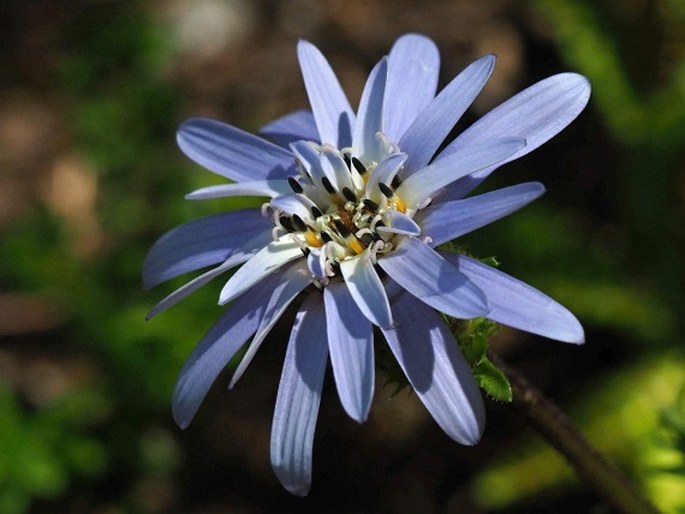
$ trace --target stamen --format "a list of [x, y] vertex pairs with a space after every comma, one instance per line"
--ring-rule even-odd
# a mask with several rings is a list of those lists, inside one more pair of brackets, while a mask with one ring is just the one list
[[291, 219], [285, 216], [280, 216], [278, 221], [287, 232], [294, 232], [295, 228], [293, 224]]
[[305, 247], [303, 249], [302, 247], [302, 252], [306, 258], [307, 257], [308, 257], [311, 252], [311, 250], [309, 248]]
[[351, 170], [351, 159], [349, 155], [349, 154], [344, 153], [343, 156], [343, 158], [347, 167], [347, 168]]
[[326, 190], [329, 194], [335, 194], [336, 192], [330, 181], [327, 177], [323, 177], [322, 180], [322, 184]]
[[391, 183], [391, 185], [393, 189], [397, 189], [401, 184], [402, 183], [400, 178], [399, 175], [395, 175]]
[[321, 232], [320, 235], [321, 238], [324, 243], [327, 243], [332, 241], [332, 240], [331, 236], [327, 233], [325, 232]]
[[350, 202], [356, 202], [357, 200], [356, 195], [347, 187], [343, 187], [342, 192], [343, 196]]
[[366, 168], [360, 160], [355, 157], [352, 157], [351, 161], [357, 171], [360, 175], [363, 175], [367, 173], [367, 169]]
[[393, 191], [385, 184], [379, 181], [378, 185], [379, 189], [380, 189], [381, 193], [389, 199], [393, 197], [394, 195]]
[[370, 211], [375, 212], [378, 210], [379, 206], [377, 203], [367, 198], [366, 198], [362, 200], [362, 201], [365, 207]]
[[321, 210], [317, 207], [316, 206], [312, 206], [311, 208], [311, 212], [314, 219], [316, 219], [322, 216], [323, 216], [323, 214]]
[[341, 237], [345, 238], [351, 234], [350, 230], [339, 220], [335, 218], [334, 223], [336, 228]]
[[287, 180], [292, 190], [296, 193], [301, 193], [303, 192], [303, 188], [297, 181], [293, 176], [289, 176]]
[[296, 214], [293, 214], [292, 219], [292, 224], [294, 227], [294, 229], [300, 232], [303, 232], [307, 230], [307, 227], [301, 217]]

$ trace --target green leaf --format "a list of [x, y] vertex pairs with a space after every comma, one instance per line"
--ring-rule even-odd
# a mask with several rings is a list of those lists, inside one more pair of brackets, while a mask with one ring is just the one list
[[478, 384], [488, 395], [496, 400], [504, 402], [511, 402], [513, 397], [512, 390], [508, 380], [504, 374], [498, 369], [485, 357], [475, 366], [473, 372]]

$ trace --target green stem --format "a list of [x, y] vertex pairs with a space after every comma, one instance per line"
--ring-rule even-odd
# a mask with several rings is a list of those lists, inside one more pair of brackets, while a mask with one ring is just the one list
[[648, 501], [628, 478], [614, 465], [605, 458], [584, 436], [566, 415], [552, 402], [547, 398], [521, 374], [507, 364], [497, 355], [489, 353], [488, 357], [509, 379], [513, 393], [512, 407], [553, 447], [563, 455], [582, 478], [613, 507], [626, 514], [655, 514], [659, 511]]

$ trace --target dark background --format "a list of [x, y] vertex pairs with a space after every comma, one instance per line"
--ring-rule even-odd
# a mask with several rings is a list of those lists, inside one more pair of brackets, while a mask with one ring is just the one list
[[474, 58], [493, 51], [499, 57], [492, 79], [455, 132], [529, 84], [555, 73], [574, 70], [589, 76], [594, 90], [589, 106], [567, 130], [534, 153], [501, 169], [479, 191], [539, 179], [549, 192], [531, 206], [460, 241], [473, 255], [498, 257], [502, 270], [531, 283], [569, 307], [586, 326], [587, 344], [579, 348], [503, 328], [491, 345], [571, 414], [592, 441], [622, 467], [665, 513], [685, 510], [685, 444], [685, 400], [677, 395], [685, 383], [683, 332], [683, 200], [685, 196], [685, 4], [677, 0], [386, 1], [336, 0], [15, 1], [0, 3], [0, 513], [201, 513], [322, 512], [601, 513], [612, 512], [507, 406], [488, 400], [488, 427], [480, 444], [470, 449], [449, 441], [407, 390], [395, 395], [380, 376], [370, 420], [361, 427], [344, 415], [328, 376], [315, 441], [313, 487], [307, 500], [285, 493], [270, 469], [267, 443], [289, 320], [279, 324], [235, 390], [226, 392], [227, 372], [218, 380], [190, 428], [181, 432], [170, 417], [170, 401], [175, 375], [195, 343], [219, 316], [218, 281], [148, 323], [145, 312], [182, 280], [144, 293], [139, 273], [145, 253], [157, 237], [177, 224], [244, 203], [183, 201], [183, 193], [218, 180], [186, 159], [174, 145], [175, 127], [189, 116], [212, 116], [250, 131], [307, 103], [295, 56], [296, 40], [308, 38], [326, 54], [355, 106], [368, 71], [403, 32], [422, 32], [435, 40], [442, 54], [441, 86]]

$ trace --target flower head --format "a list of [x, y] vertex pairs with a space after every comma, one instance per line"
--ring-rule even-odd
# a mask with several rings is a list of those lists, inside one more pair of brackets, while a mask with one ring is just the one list
[[441, 428], [460, 444], [476, 444], [484, 427], [484, 407], [476, 383], [451, 334], [436, 311], [461, 319], [481, 317], [564, 342], [583, 343], [583, 328], [568, 310], [528, 285], [467, 256], [440, 251], [437, 246], [514, 212], [545, 192], [540, 183], [526, 183], [475, 196], [463, 198], [498, 167], [535, 149], [569, 124], [586, 105], [591, 90], [585, 77], [570, 73], [558, 74], [529, 87], [476, 122], [436, 155], [436, 151], [485, 84], [496, 61], [491, 54], [472, 63], [436, 95], [440, 57], [433, 42], [421, 35], [403, 35], [371, 72], [355, 114], [325, 57], [310, 42], [299, 42], [298, 56], [312, 112], [298, 111], [265, 126], [259, 137], [210, 119], [190, 119], [179, 128], [178, 142], [185, 154], [204, 167], [234, 181], [189, 193], [191, 200], [250, 195], [268, 198], [262, 208], [223, 213], [187, 223], [167, 233], [152, 247], [144, 266], [144, 284], [150, 287], [181, 274], [214, 265], [160, 302], [150, 316], [171, 306], [212, 279], [242, 264], [221, 289], [219, 304], [233, 302], [216, 325], [203, 338], [180, 372], [173, 398], [173, 414], [180, 427], [188, 426], [213, 381], [240, 348], [251, 341], [230, 382], [235, 385], [274, 324], [296, 298], [302, 298], [289, 340], [275, 408], [271, 444], [272, 464], [279, 479], [292, 494], [307, 494], [310, 485], [312, 442], [326, 366], [330, 357], [338, 395], [347, 414], [362, 423], [368, 416], [375, 385], [373, 327], [377, 325], [417, 394]]

